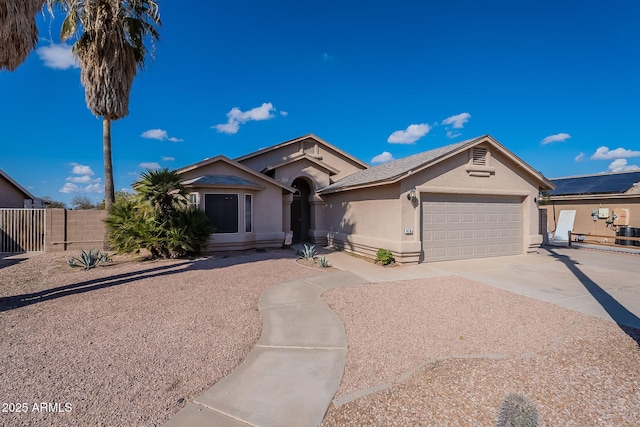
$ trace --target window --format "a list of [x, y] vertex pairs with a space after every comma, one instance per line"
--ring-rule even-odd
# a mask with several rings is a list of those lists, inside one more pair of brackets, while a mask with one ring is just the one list
[[252, 195], [246, 193], [245, 198], [245, 232], [249, 233], [252, 232]]
[[197, 193], [190, 193], [188, 196], [188, 203], [189, 207], [198, 207], [197, 196], [198, 196]]
[[239, 233], [238, 222], [238, 194], [205, 194], [205, 212], [209, 219], [210, 224], [214, 229], [214, 233]]

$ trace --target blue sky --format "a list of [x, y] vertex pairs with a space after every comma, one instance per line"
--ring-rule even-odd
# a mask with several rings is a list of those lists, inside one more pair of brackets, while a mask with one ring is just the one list
[[[398, 0], [394, 2], [350, 2], [330, 0], [319, 2], [198, 2], [196, 7], [185, 9], [180, 2], [160, 0], [162, 24], [156, 56], [134, 80], [128, 116], [112, 124], [115, 189], [127, 189], [147, 167], [178, 168], [221, 153], [232, 158], [312, 132], [369, 164], [394, 159], [488, 133], [549, 178], [620, 170], [640, 166], [640, 142], [637, 131], [640, 103], [640, 2], [631, 0], [591, 1], [478, 1], [436, 2]], [[103, 199], [102, 124], [86, 107], [79, 72], [58, 36], [60, 13], [52, 23], [47, 14], [38, 18], [41, 40], [37, 48], [15, 72], [0, 72], [0, 167], [35, 195], [68, 202], [76, 195], [84, 195], [97, 202]]]

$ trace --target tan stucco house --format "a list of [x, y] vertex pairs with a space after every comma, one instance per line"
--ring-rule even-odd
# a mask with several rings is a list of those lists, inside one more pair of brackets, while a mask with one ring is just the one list
[[391, 250], [399, 263], [411, 263], [520, 254], [534, 251], [543, 240], [539, 232], [537, 197], [541, 191], [554, 188], [549, 181], [490, 136], [482, 136], [372, 167], [314, 135], [306, 135], [232, 160], [222, 155], [178, 169], [191, 193], [191, 201], [206, 212], [215, 228], [209, 247], [211, 251], [281, 246], [290, 237], [295, 241], [309, 241], [342, 249], [373, 258], [380, 247]]
[[[557, 178], [549, 180], [557, 187], [553, 190], [545, 191], [544, 207], [547, 211], [548, 231], [553, 234], [556, 229], [559, 217], [562, 211], [576, 211], [572, 231], [597, 236], [589, 239], [604, 243], [610, 243], [614, 241], [611, 237], [615, 236], [620, 227], [640, 228], [640, 170], [609, 173], [604, 173]], [[567, 236], [559, 236], [566, 240]]]
[[33, 195], [1, 169], [0, 170], [0, 208], [21, 208], [44, 207], [43, 201]]

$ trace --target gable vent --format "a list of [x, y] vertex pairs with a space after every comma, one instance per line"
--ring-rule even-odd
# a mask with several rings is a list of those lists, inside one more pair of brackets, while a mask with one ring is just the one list
[[473, 165], [482, 166], [486, 166], [487, 150], [486, 148], [481, 148], [475, 147], [473, 148], [472, 149], [472, 163]]

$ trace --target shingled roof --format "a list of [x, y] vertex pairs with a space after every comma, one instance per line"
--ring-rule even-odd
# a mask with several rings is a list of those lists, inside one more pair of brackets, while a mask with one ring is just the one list
[[470, 145], [485, 137], [478, 137], [420, 153], [386, 163], [360, 171], [346, 177], [320, 190], [319, 193], [324, 193], [336, 191], [343, 189], [368, 185], [385, 182], [393, 182], [405, 176], [410, 172], [420, 169], [441, 158], [468, 145]]

